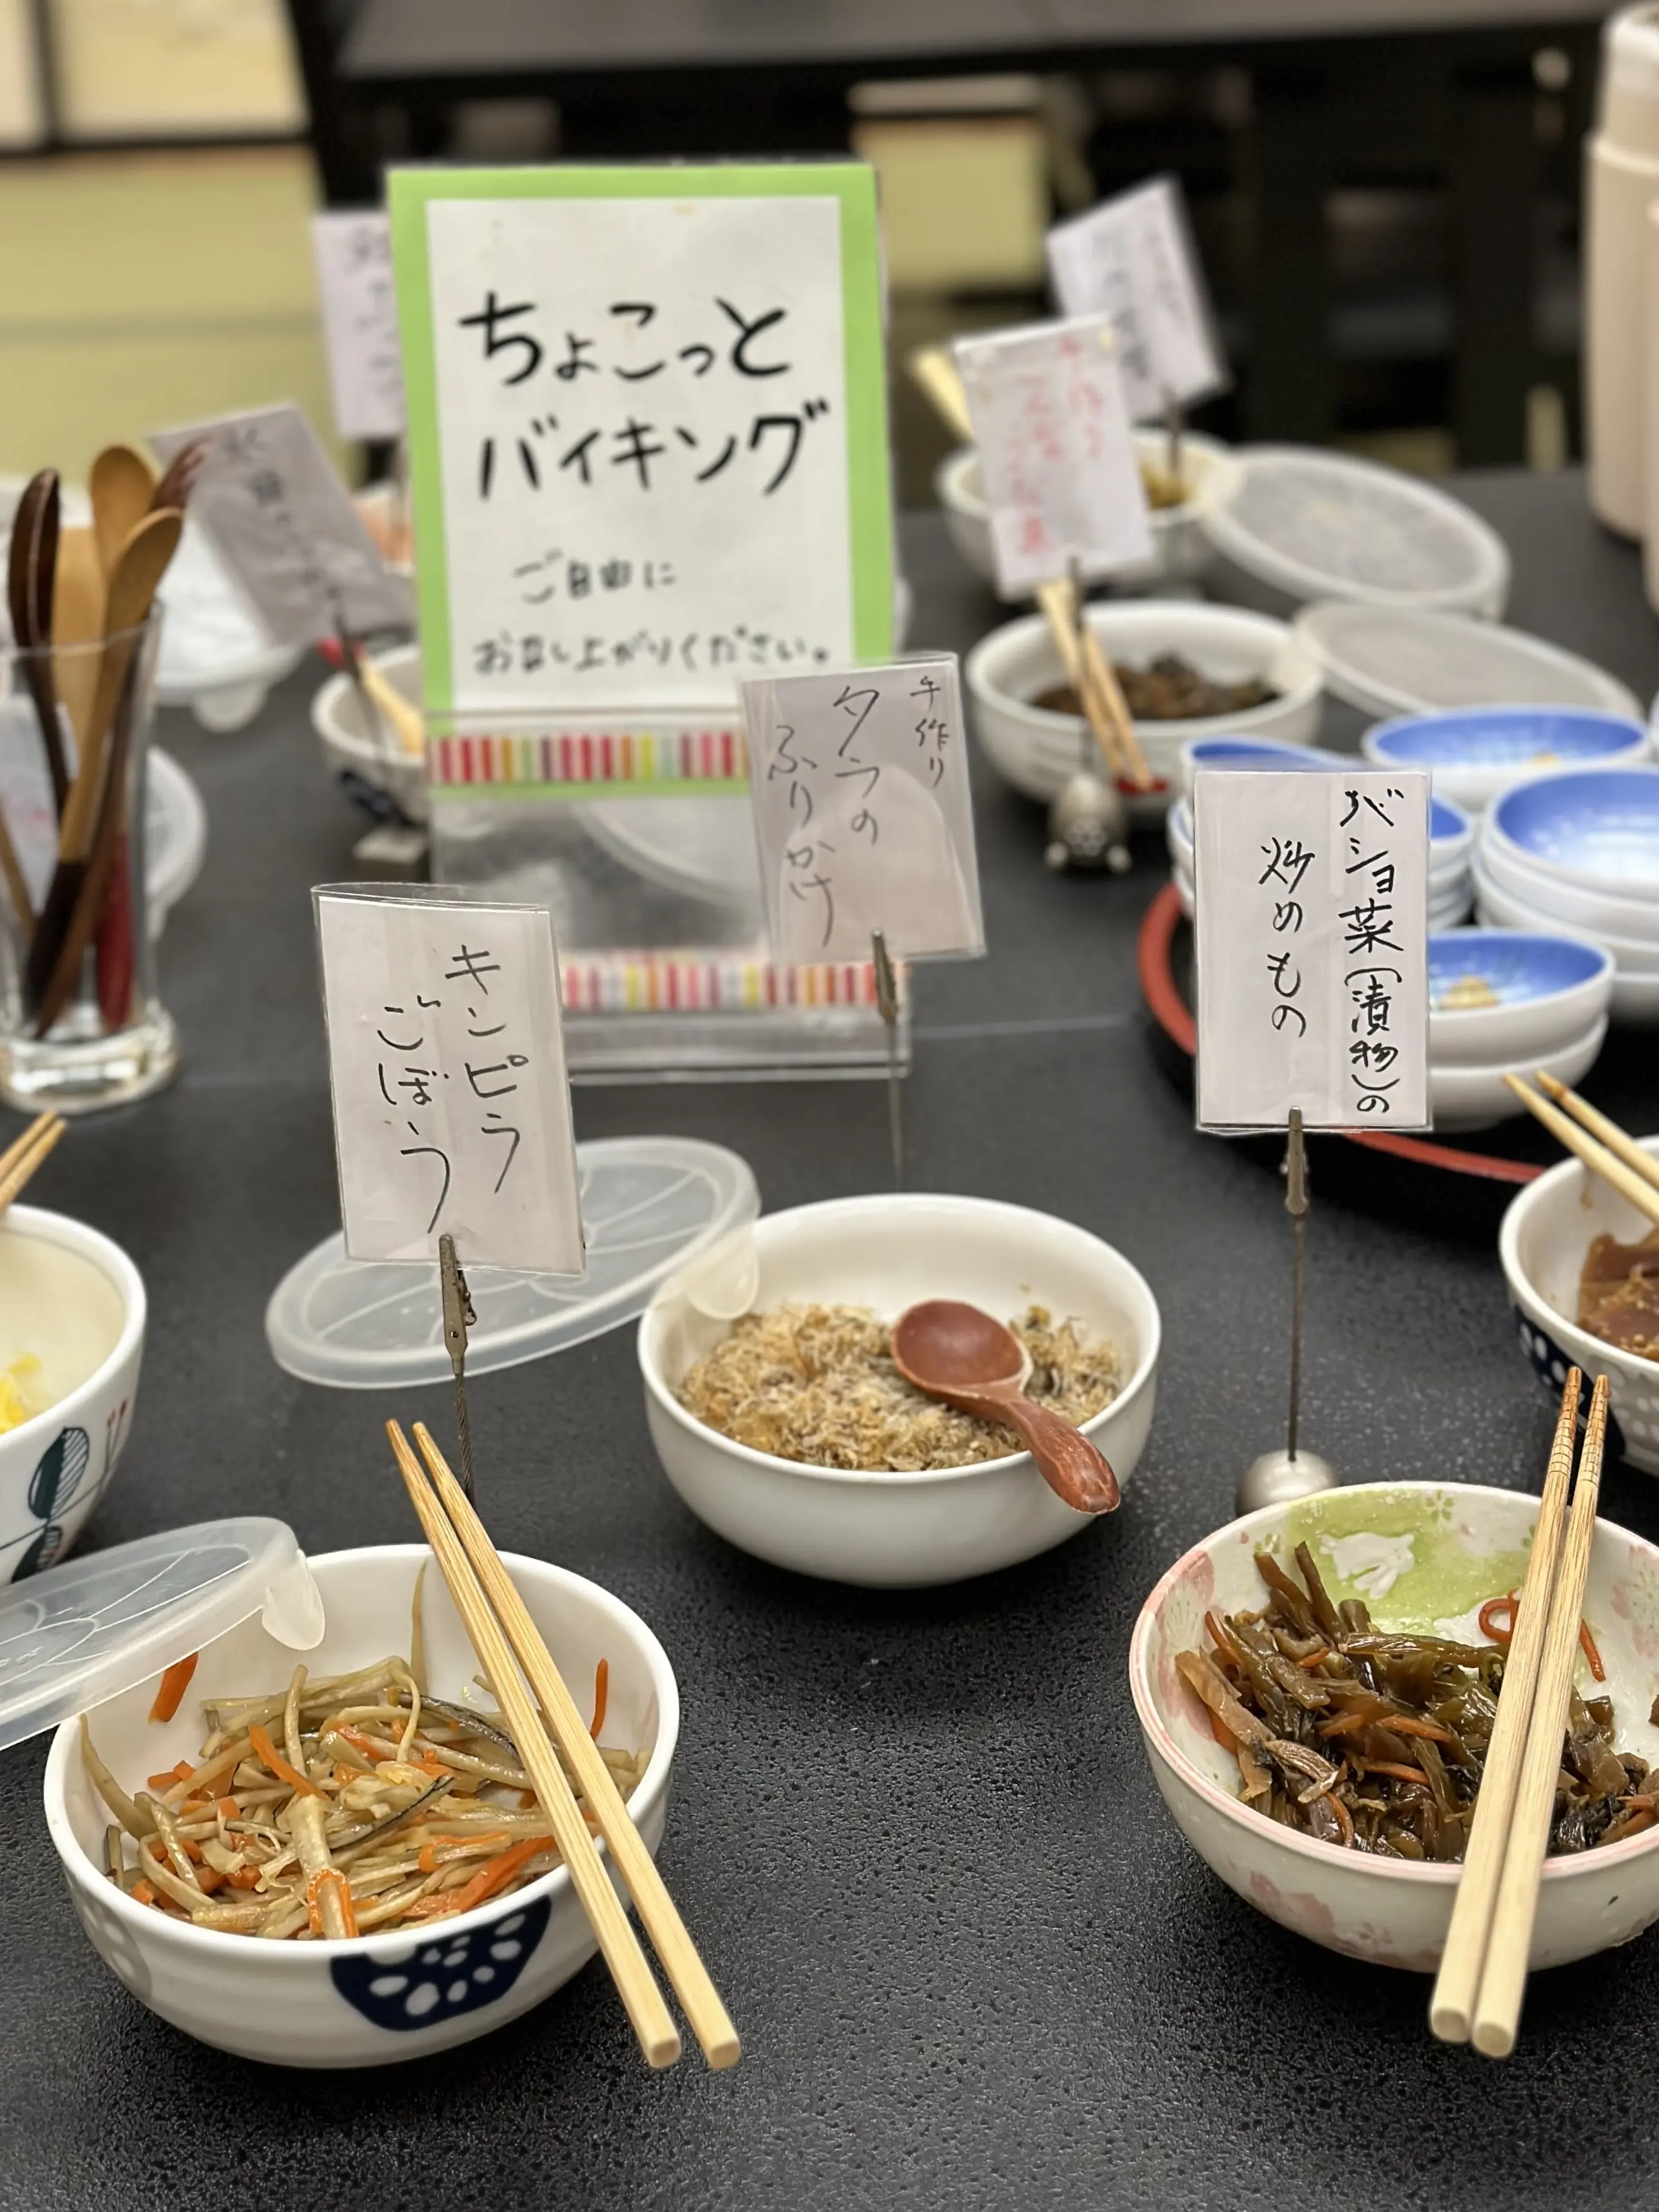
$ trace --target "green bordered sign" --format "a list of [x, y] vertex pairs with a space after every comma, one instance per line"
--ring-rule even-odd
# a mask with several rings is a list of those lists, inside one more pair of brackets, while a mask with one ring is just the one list
[[[558, 787], [568, 782], [738, 783], [742, 759], [703, 759], [711, 732], [735, 731], [741, 680], [889, 656], [892, 650], [892, 528], [875, 188], [867, 165], [827, 163], [392, 171], [388, 193], [404, 366], [424, 677], [437, 781]], [[570, 734], [629, 736], [604, 769], [545, 746]]]

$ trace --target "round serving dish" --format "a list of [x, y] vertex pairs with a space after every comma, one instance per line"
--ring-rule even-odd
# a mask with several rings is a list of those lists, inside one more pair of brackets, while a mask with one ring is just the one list
[[[641, 1318], [637, 1346], [651, 1435], [670, 1482], [696, 1515], [735, 1545], [775, 1564], [826, 1578], [867, 1586], [915, 1586], [951, 1582], [1014, 1564], [1060, 1543], [1091, 1522], [1055, 1497], [1024, 1451], [959, 1468], [906, 1473], [831, 1469], [756, 1451], [693, 1419], [674, 1395], [685, 1373], [726, 1334], [730, 1321], [706, 1319], [680, 1295], [664, 1295]], [[1116, 1346], [1123, 1375], [1118, 1396], [1084, 1427], [1126, 1486], [1141, 1455], [1152, 1418], [1160, 1338], [1158, 1307], [1143, 1277], [1115, 1249], [1076, 1225], [1024, 1207], [976, 1198], [927, 1193], [831, 1200], [760, 1218], [750, 1234], [759, 1278], [749, 1310], [793, 1302], [862, 1305], [890, 1320], [914, 1303], [945, 1295], [967, 1300], [1004, 1319], [1036, 1302]]]
[[[1253, 1555], [1266, 1548], [1287, 1562], [1297, 1542], [1307, 1541], [1334, 1599], [1364, 1598], [1379, 1625], [1478, 1637], [1472, 1617], [1483, 1600], [1519, 1583], [1538, 1500], [1521, 1492], [1461, 1485], [1377, 1484], [1339, 1488], [1237, 1520], [1194, 1547], [1162, 1578], [1143, 1607], [1130, 1640], [1129, 1681], [1154, 1778], [1177, 1826], [1200, 1856], [1237, 1895], [1280, 1924], [1330, 1949], [1374, 1963], [1428, 1974], [1438, 1966], [1462, 1868], [1389, 1859], [1329, 1846], [1250, 1810], [1238, 1799], [1237, 1763], [1213, 1739], [1206, 1713], [1176, 1671], [1176, 1653], [1206, 1648], [1204, 1611], [1234, 1612], [1261, 1603], [1264, 1594]], [[1533, 1971], [1587, 1957], [1632, 1939], [1659, 1917], [1659, 1829], [1546, 1864], [1528, 1961]], [[1650, 1723], [1655, 1639], [1659, 1637], [1659, 1550], [1613, 1524], [1597, 1522], [1584, 1610], [1606, 1668], [1620, 1746], [1659, 1762], [1659, 1732]], [[1344, 1580], [1338, 1562], [1358, 1559], [1358, 1579]]]
[[[1430, 1054], [1434, 1065], [1486, 1064], [1505, 1055], [1517, 1067], [1524, 1066], [1529, 1055], [1554, 1049], [1607, 1012], [1614, 975], [1613, 957], [1603, 950], [1566, 937], [1530, 932], [1471, 928], [1432, 935], [1430, 943]], [[1497, 1004], [1443, 1010], [1437, 1004], [1461, 978], [1479, 977], [1497, 994]]]
[[1432, 1031], [1431, 1040], [1430, 1094], [1433, 1126], [1440, 1132], [1481, 1130], [1523, 1115], [1527, 1110], [1510, 1089], [1504, 1077], [1512, 1072], [1529, 1079], [1540, 1073], [1570, 1087], [1577, 1086], [1594, 1065], [1606, 1039], [1609, 1018], [1603, 1013], [1580, 1032], [1547, 1051], [1532, 1051], [1522, 1057], [1503, 1054], [1491, 1064], [1446, 1063], [1435, 1060]]
[[1643, 768], [1559, 771], [1537, 777], [1499, 796], [1486, 818], [1483, 843], [1563, 882], [1588, 890], [1652, 900], [1659, 918], [1659, 765]]
[[115, 1243], [85, 1224], [50, 1211], [15, 1203], [0, 1221], [0, 1340], [41, 1359], [43, 1386], [55, 1400], [44, 1411], [0, 1437], [0, 1583], [21, 1579], [50, 1566], [76, 1542], [116, 1469], [130, 1435], [143, 1346], [147, 1305], [143, 1282], [132, 1262]]
[[1543, 909], [1528, 896], [1518, 896], [1494, 881], [1483, 854], [1477, 857], [1472, 875], [1481, 920], [1501, 927], [1545, 931], [1598, 946], [1612, 954], [1615, 965], [1613, 1005], [1616, 1017], [1635, 1020], [1647, 1019], [1650, 1002], [1659, 988], [1659, 942], [1631, 939], [1607, 930], [1568, 921]]
[[[1194, 581], [1212, 567], [1216, 555], [1202, 527], [1202, 516], [1229, 501], [1237, 483], [1237, 466], [1227, 446], [1199, 434], [1187, 433], [1182, 438], [1183, 468], [1192, 479], [1193, 497], [1176, 507], [1147, 509], [1154, 550], [1152, 561], [1113, 574], [1113, 586], [1133, 591]], [[968, 446], [949, 454], [936, 471], [933, 486], [952, 542], [972, 573], [995, 588], [996, 571], [978, 451]], [[1143, 465], [1162, 469], [1167, 458], [1167, 439], [1163, 432], [1135, 432], [1137, 456]]]
[[[362, 704], [350, 675], [343, 670], [331, 676], [313, 696], [310, 710], [312, 725], [337, 777], [351, 777], [391, 796], [411, 823], [427, 819], [427, 779], [425, 755], [408, 753], [388, 726], [372, 734], [366, 726]], [[405, 643], [368, 656], [397, 694], [418, 708], [424, 707], [419, 644]]]
[[[1319, 672], [1285, 625], [1268, 617], [1234, 609], [1176, 600], [1091, 602], [1086, 617], [1109, 659], [1143, 666], [1164, 653], [1177, 653], [1213, 682], [1262, 678], [1281, 694], [1263, 706], [1223, 716], [1135, 722], [1136, 733], [1159, 793], [1131, 811], [1159, 814], [1181, 781], [1183, 750], [1195, 739], [1224, 736], [1308, 744], [1317, 733], [1321, 704]], [[1047, 801], [1056, 794], [1086, 758], [1092, 765], [1097, 752], [1083, 718], [1034, 705], [1036, 696], [1066, 681], [1064, 668], [1045, 619], [1035, 615], [1008, 623], [984, 637], [968, 656], [964, 670], [981, 744], [998, 773], [1028, 797]]]
[[[404, 1932], [336, 1942], [275, 1942], [197, 1929], [140, 1904], [110, 1884], [100, 1866], [106, 1813], [84, 1770], [76, 1723], [57, 1730], [47, 1760], [43, 1790], [47, 1823], [83, 1928], [104, 1961], [141, 2003], [202, 2042], [264, 2063], [315, 2068], [369, 2066], [419, 2057], [471, 2040], [520, 2015], [570, 1979], [597, 1948], [565, 1867], [417, 1936]], [[650, 1747], [649, 1763], [629, 1804], [639, 1832], [653, 1854], [662, 1834], [678, 1722], [678, 1687], [665, 1651], [643, 1620], [599, 1586], [544, 1561], [507, 1554], [503, 1563], [579, 1701], [603, 1657], [609, 1662], [607, 1740]], [[204, 1648], [193, 1683], [172, 1722], [149, 1721], [157, 1677], [96, 1708], [89, 1718], [95, 1747], [125, 1789], [143, 1788], [144, 1777], [199, 1751], [202, 1694], [251, 1694], [286, 1686], [298, 1656], [268, 1633], [257, 1613]], [[313, 1675], [344, 1672], [408, 1648], [416, 1576], [430, 1554], [419, 1544], [334, 1552], [309, 1562], [328, 1618], [322, 1641], [303, 1657]], [[462, 1696], [478, 1663], [441, 1577], [428, 1574], [422, 1596], [429, 1675], [438, 1694]]]
[[1521, 855], [1510, 843], [1486, 836], [1480, 845], [1480, 866], [1498, 890], [1540, 913], [1556, 917], [1565, 925], [1600, 934], [1607, 931], [1633, 944], [1659, 945], [1659, 897], [1650, 900], [1607, 889], [1589, 890]]
[[1360, 740], [1364, 757], [1376, 764], [1429, 769], [1435, 793], [1479, 814], [1509, 788], [1560, 767], [1623, 765], [1641, 759], [1647, 750], [1647, 732], [1638, 722], [1616, 715], [1547, 707], [1510, 705], [1444, 711], [1401, 717], [1372, 726]]
[[[1652, 1224], [1576, 1158], [1567, 1158], [1539, 1176], [1511, 1203], [1500, 1223], [1498, 1251], [1524, 1353], [1545, 1389], [1558, 1398], [1569, 1365], [1577, 1364], [1587, 1374], [1607, 1373], [1612, 1388], [1610, 1441], [1630, 1464], [1659, 1474], [1659, 1363], [1623, 1351], [1578, 1326], [1579, 1277], [1591, 1242], [1604, 1231], [1632, 1244], [1649, 1233]], [[1640, 1139], [1643, 1150], [1659, 1159], [1659, 1136]]]

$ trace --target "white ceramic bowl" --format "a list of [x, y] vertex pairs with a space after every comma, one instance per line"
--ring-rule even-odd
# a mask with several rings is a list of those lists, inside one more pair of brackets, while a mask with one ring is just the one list
[[[311, 722], [336, 775], [347, 771], [375, 788], [390, 793], [411, 822], [427, 819], [426, 765], [424, 757], [408, 754], [389, 728], [375, 737], [366, 729], [362, 705], [349, 675], [343, 670], [330, 677], [312, 698]], [[424, 705], [419, 646], [410, 642], [370, 655], [392, 687], [403, 697], [418, 707]]]
[[[1648, 1234], [1651, 1223], [1575, 1158], [1567, 1158], [1532, 1182], [1510, 1202], [1500, 1226], [1498, 1252], [1524, 1352], [1540, 1382], [1558, 1401], [1567, 1367], [1576, 1364], [1588, 1375], [1608, 1375], [1615, 1446], [1632, 1465], [1659, 1475], [1659, 1364], [1619, 1349], [1580, 1328], [1576, 1321], [1582, 1267], [1592, 1240], [1605, 1231], [1633, 1244]], [[1644, 1150], [1659, 1158], [1659, 1135], [1640, 1139]]]
[[1484, 837], [1480, 847], [1480, 864], [1496, 888], [1530, 907], [1581, 930], [1609, 931], [1633, 943], [1659, 946], [1659, 900], [1647, 900], [1609, 889], [1594, 890], [1568, 881], [1521, 856], [1512, 846]]
[[[1269, 1547], [1285, 1558], [1306, 1540], [1334, 1597], [1364, 1597], [1379, 1625], [1425, 1628], [1455, 1619], [1460, 1634], [1475, 1632], [1470, 1615], [1481, 1601], [1518, 1582], [1538, 1501], [1526, 1493], [1459, 1485], [1376, 1484], [1331, 1490], [1293, 1505], [1271, 1507], [1220, 1529], [1184, 1555], [1161, 1580], [1144, 1606], [1131, 1638], [1129, 1680], [1155, 1780], [1178, 1827], [1200, 1856], [1238, 1896], [1283, 1926], [1328, 1948], [1373, 1963], [1428, 1974], [1438, 1965], [1462, 1868], [1351, 1853], [1291, 1831], [1246, 1808], [1238, 1797], [1237, 1762], [1215, 1742], [1204, 1711], [1176, 1670], [1177, 1652], [1205, 1649], [1204, 1610], [1233, 1612], [1263, 1602], [1255, 1552]], [[1659, 1917], [1659, 1829], [1626, 1842], [1547, 1862], [1529, 1957], [1532, 1970], [1568, 1963], [1630, 1941]], [[1650, 1724], [1655, 1640], [1659, 1638], [1659, 1550], [1605, 1520], [1597, 1523], [1584, 1610], [1607, 1669], [1620, 1746], [1659, 1762], [1659, 1732]], [[1368, 1559], [1398, 1558], [1410, 1538], [1409, 1563], [1385, 1592], [1342, 1580], [1322, 1536], [1373, 1535]]]
[[[1498, 888], [1478, 862], [1474, 872], [1477, 919], [1485, 926], [1565, 934], [1610, 951], [1616, 963], [1610, 1008], [1614, 1023], [1632, 1026], [1659, 1024], [1659, 974], [1646, 967], [1638, 969], [1629, 967], [1623, 941], [1562, 921], [1516, 899]], [[1647, 948], [1642, 949], [1644, 961], [1649, 956]]]
[[[139, 2002], [198, 2039], [249, 2058], [305, 2068], [369, 2066], [417, 2057], [470, 2040], [520, 2015], [569, 1980], [597, 1948], [563, 1867], [416, 1940], [396, 1934], [340, 1942], [273, 1942], [193, 1929], [118, 1893], [100, 1871], [106, 1810], [85, 1774], [75, 1723], [55, 1735], [43, 1783], [46, 1820], [84, 1929], [106, 1964]], [[596, 1584], [543, 1561], [504, 1554], [506, 1566], [580, 1704], [589, 1695], [599, 1659], [609, 1661], [607, 1741], [651, 1748], [648, 1765], [629, 1805], [642, 1837], [653, 1854], [661, 1837], [679, 1717], [676, 1680], [658, 1639], [632, 1610]], [[192, 1686], [172, 1723], [149, 1722], [155, 1679], [98, 1708], [90, 1717], [94, 1743], [126, 1788], [199, 1750], [203, 1694], [248, 1694], [286, 1685], [299, 1656], [273, 1639], [255, 1615], [204, 1649]], [[322, 1642], [303, 1657], [313, 1675], [343, 1672], [409, 1646], [411, 1596], [426, 1547], [411, 1544], [333, 1553], [310, 1561], [328, 1618]], [[459, 1697], [478, 1664], [441, 1577], [428, 1572], [422, 1601], [434, 1693]]]
[[[1194, 486], [1194, 498], [1178, 507], [1149, 510], [1148, 520], [1154, 547], [1153, 560], [1116, 573], [1111, 580], [1115, 587], [1137, 591], [1194, 580], [1209, 568], [1217, 556], [1201, 526], [1201, 517], [1224, 506], [1236, 491], [1239, 471], [1230, 449], [1218, 441], [1188, 433], [1183, 441], [1184, 467]], [[935, 474], [935, 490], [951, 540], [971, 570], [994, 588], [997, 578], [978, 453], [972, 447], [957, 449], [942, 462]], [[1168, 444], [1163, 432], [1135, 432], [1137, 455], [1147, 466], [1163, 467]]]
[[[957, 1468], [911, 1473], [848, 1471], [799, 1463], [746, 1448], [691, 1418], [674, 1395], [686, 1371], [726, 1335], [729, 1322], [706, 1319], [678, 1298], [659, 1297], [641, 1320], [638, 1349], [651, 1434], [671, 1483], [697, 1516], [739, 1547], [800, 1572], [867, 1586], [915, 1586], [950, 1582], [1006, 1566], [1048, 1549], [1091, 1524], [1050, 1492], [1025, 1452]], [[1152, 1418], [1160, 1336], [1158, 1308], [1143, 1277], [1119, 1252], [1079, 1226], [1026, 1208], [973, 1197], [909, 1193], [828, 1200], [760, 1218], [751, 1232], [759, 1280], [750, 1304], [763, 1310], [788, 1302], [860, 1304], [890, 1320], [914, 1303], [943, 1296], [963, 1298], [1005, 1320], [1035, 1302], [1112, 1341], [1121, 1357], [1120, 1395], [1085, 1427], [1126, 1486], [1141, 1455]]]
[[1499, 884], [1492, 875], [1484, 850], [1472, 872], [1478, 896], [1494, 908], [1503, 926], [1539, 927], [1605, 948], [1613, 957], [1620, 975], [1659, 976], [1659, 938], [1647, 939], [1626, 936], [1598, 925], [1579, 924], [1548, 913], [1530, 891], [1516, 892]]
[[40, 1385], [55, 1401], [42, 1413], [0, 1437], [0, 1584], [48, 1567], [76, 1542], [119, 1462], [131, 1428], [146, 1326], [146, 1295], [139, 1273], [120, 1247], [83, 1224], [37, 1207], [14, 1204], [0, 1222], [0, 1345], [7, 1359], [31, 1352], [43, 1363]]
[[1441, 1132], [1485, 1128], [1526, 1112], [1503, 1078], [1508, 1071], [1528, 1079], [1539, 1071], [1569, 1086], [1576, 1086], [1595, 1063], [1606, 1037], [1609, 1018], [1603, 1013], [1583, 1032], [1547, 1052], [1533, 1052], [1521, 1058], [1511, 1054], [1489, 1064], [1444, 1064], [1435, 1060], [1431, 1042], [1430, 1095], [1434, 1128]]
[[1401, 717], [1372, 726], [1360, 740], [1365, 758], [1378, 764], [1429, 769], [1434, 793], [1478, 815], [1511, 786], [1567, 766], [1625, 766], [1644, 757], [1648, 734], [1638, 721], [1610, 714], [1539, 706], [1502, 705], [1459, 708]]
[[[1322, 681], [1316, 664], [1286, 626], [1271, 618], [1234, 609], [1173, 600], [1091, 602], [1087, 619], [1110, 660], [1144, 666], [1162, 653], [1176, 653], [1213, 681], [1260, 677], [1282, 695], [1262, 707], [1224, 716], [1135, 723], [1136, 732], [1151, 772], [1165, 787], [1152, 802], [1131, 803], [1131, 813], [1157, 816], [1181, 787], [1183, 748], [1194, 739], [1214, 736], [1267, 736], [1298, 744], [1312, 739], [1318, 730]], [[1036, 696], [1065, 681], [1064, 670], [1043, 617], [1033, 615], [1001, 626], [980, 641], [966, 659], [966, 677], [980, 741], [993, 766], [1015, 787], [1035, 799], [1052, 799], [1087, 757], [1092, 766], [1098, 755], [1082, 718], [1032, 705]]]
[[1494, 1004], [1444, 1011], [1430, 1008], [1430, 1060], [1439, 1066], [1487, 1063], [1501, 1059], [1523, 1071], [1533, 1054], [1551, 1051], [1607, 1012], [1615, 972], [1610, 954], [1553, 933], [1468, 929], [1437, 937], [1431, 947], [1431, 992], [1444, 994], [1460, 976], [1480, 976], [1498, 995]]

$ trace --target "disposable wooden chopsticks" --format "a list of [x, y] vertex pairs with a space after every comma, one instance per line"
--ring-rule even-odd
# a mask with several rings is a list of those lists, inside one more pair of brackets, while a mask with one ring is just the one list
[[1566, 1380], [1533, 1540], [1449, 1934], [1431, 1998], [1429, 2020], [1435, 2036], [1459, 2044], [1468, 2039], [1489, 1940], [1532, 1711], [1560, 1553], [1571, 1475], [1582, 1376], [1574, 1367]]
[[1037, 586], [1036, 598], [1060, 654], [1066, 678], [1077, 693], [1083, 713], [1115, 781], [1127, 779], [1131, 765], [1120, 731], [1091, 677], [1086, 654], [1087, 624], [1080, 619], [1078, 596], [1069, 579], [1060, 578]]
[[1505, 2057], [1516, 2044], [1540, 1887], [1547, 1848], [1579, 1638], [1580, 1623], [1595, 1524], [1608, 1407], [1608, 1381], [1603, 1375], [1594, 1386], [1565, 1547], [1551, 1602], [1531, 1716], [1471, 2033], [1474, 2046], [1487, 2057]]
[[735, 2063], [741, 2051], [737, 2032], [583, 1718], [474, 1509], [423, 1424], [414, 1430], [438, 1496], [538, 1702], [554, 1740], [571, 1766], [672, 1988], [678, 1996], [711, 2068], [720, 2069]]
[[599, 1945], [646, 2057], [656, 2069], [672, 2064], [681, 2053], [681, 2039], [586, 1826], [571, 1786], [541, 1727], [514, 1662], [512, 1652], [460, 1544], [398, 1423], [389, 1420], [386, 1431], [416, 1512], [553, 1831]]
[[1595, 1139], [1655, 1189], [1659, 1191], [1659, 1162], [1642, 1148], [1623, 1128], [1553, 1076], [1540, 1070], [1534, 1077], [1540, 1089], [1576, 1119]]
[[62, 1116], [50, 1111], [39, 1115], [14, 1143], [0, 1154], [0, 1213], [14, 1201], [55, 1146], [67, 1127]]
[[1152, 788], [1153, 781], [1143, 756], [1127, 703], [1099, 639], [1085, 617], [1079, 623], [1085, 669], [1114, 724], [1133, 781], [1143, 791]]
[[[1538, 1095], [1513, 1073], [1505, 1073], [1504, 1079], [1516, 1097], [1569, 1150], [1656, 1224], [1659, 1226], [1659, 1165], [1646, 1157], [1622, 1131], [1618, 1133], [1626, 1148], [1621, 1153], [1583, 1129], [1557, 1106]], [[1559, 1093], [1581, 1109], [1605, 1130], [1616, 1127], [1571, 1092], [1562, 1090]]]

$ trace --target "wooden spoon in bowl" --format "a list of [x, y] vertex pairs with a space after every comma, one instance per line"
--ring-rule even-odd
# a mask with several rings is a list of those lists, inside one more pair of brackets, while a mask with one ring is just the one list
[[935, 1299], [910, 1307], [892, 1327], [890, 1346], [896, 1367], [915, 1388], [962, 1411], [1012, 1428], [1019, 1434], [1044, 1479], [1061, 1500], [1080, 1512], [1094, 1514], [1112, 1511], [1120, 1503], [1120, 1486], [1110, 1466], [1092, 1443], [1062, 1417], [1023, 1395], [1031, 1357], [1010, 1329], [978, 1308], [963, 1302]]

